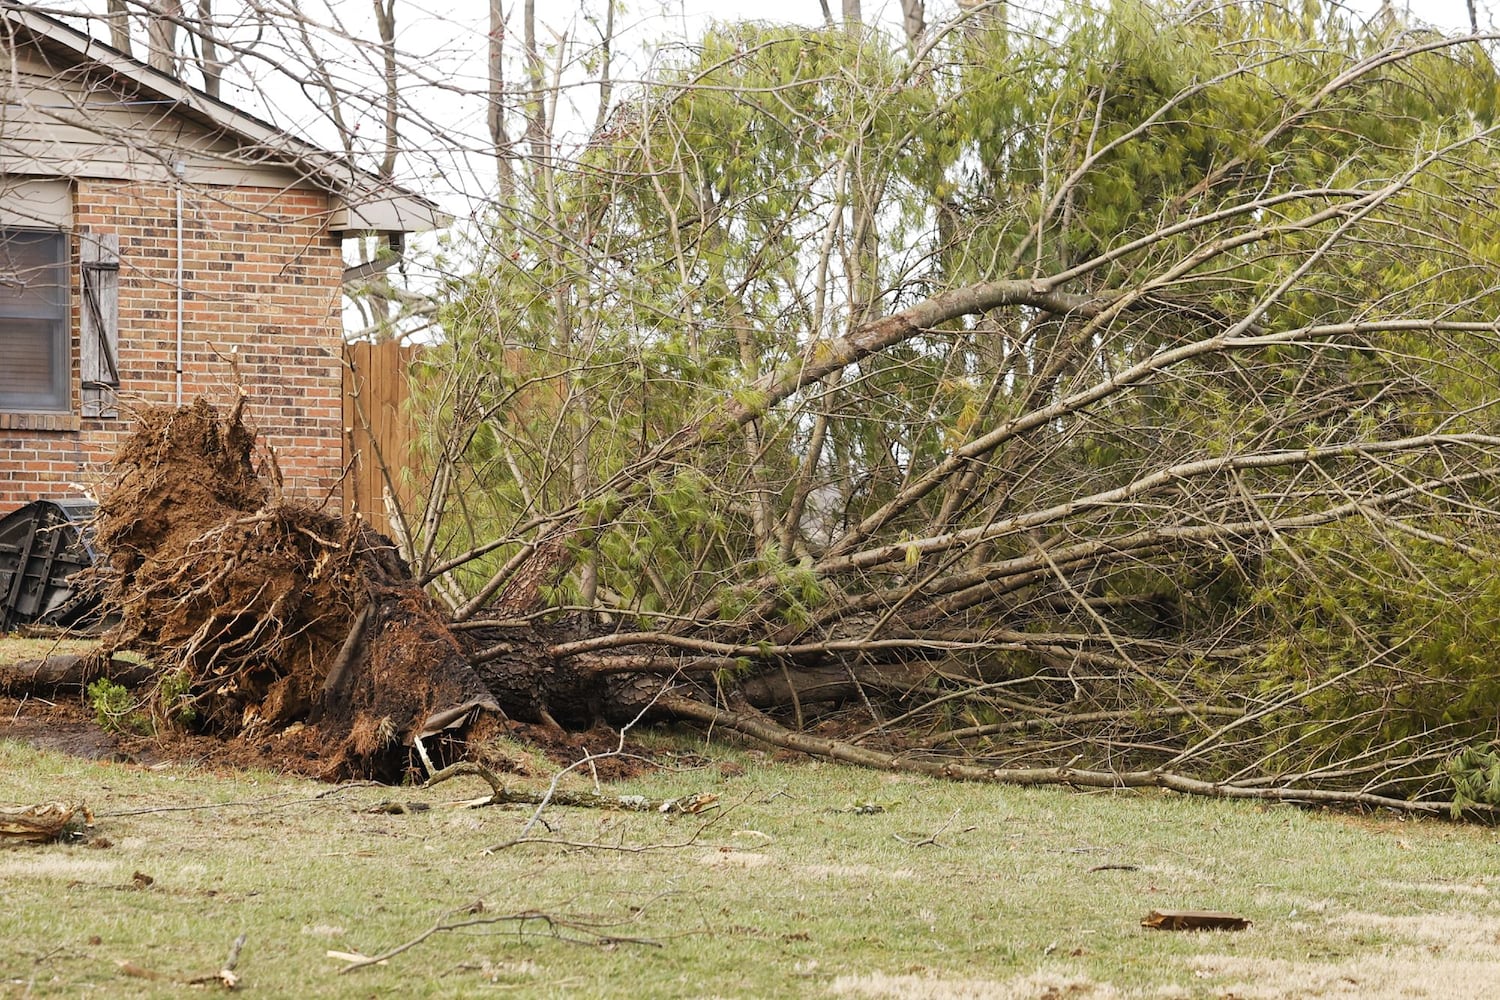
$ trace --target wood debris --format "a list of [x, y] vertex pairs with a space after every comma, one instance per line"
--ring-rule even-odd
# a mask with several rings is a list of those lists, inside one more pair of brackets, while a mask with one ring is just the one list
[[85, 806], [79, 803], [57, 801], [27, 806], [0, 806], [0, 843], [46, 843], [57, 840], [67, 832], [76, 818], [81, 818], [84, 823], [92, 824], [92, 815]]
[[1247, 929], [1251, 924], [1250, 920], [1233, 913], [1213, 911], [1175, 910], [1153, 910], [1140, 921], [1143, 927], [1161, 930], [1230, 930], [1234, 931]]
[[234, 990], [238, 988], [240, 981], [239, 975], [235, 970], [242, 950], [247, 940], [247, 934], [241, 933], [233, 942], [223, 965], [218, 972], [189, 980], [187, 985], [219, 985], [228, 990]]

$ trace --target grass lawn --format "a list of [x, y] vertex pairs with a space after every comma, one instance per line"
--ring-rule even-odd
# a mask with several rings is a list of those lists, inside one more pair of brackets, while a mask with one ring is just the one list
[[[6, 742], [0, 725], [0, 804], [83, 798], [97, 816], [91, 842], [0, 850], [0, 996], [182, 996], [182, 982], [218, 971], [237, 935], [247, 935], [237, 968], [244, 992], [266, 997], [579, 997], [1479, 997], [1500, 981], [1500, 851], [1491, 829], [1192, 799], [1166, 793], [1100, 794], [948, 784], [821, 763], [773, 764], [765, 754], [717, 747], [608, 790], [661, 797], [713, 791], [724, 807], [702, 817], [551, 808], [531, 836], [621, 849], [532, 843], [486, 852], [518, 836], [530, 808], [456, 809], [454, 800], [489, 791], [474, 778], [427, 788], [335, 787], [261, 773], [210, 773], [179, 764], [150, 767], [85, 761]], [[1143, 930], [1139, 920], [1153, 908], [1232, 910], [1255, 921], [1249, 931], [1184, 933]], [[470, 925], [435, 934], [382, 964], [340, 975], [346, 963], [327, 952], [375, 954], [409, 941], [444, 919]], [[432, 807], [399, 815], [368, 810], [390, 799]], [[663, 751], [702, 747], [657, 736]]]
[[82, 654], [93, 651], [98, 645], [97, 641], [89, 639], [74, 639], [68, 638], [46, 639], [26, 638], [0, 633], [0, 663], [9, 663], [42, 658], [53, 655]]

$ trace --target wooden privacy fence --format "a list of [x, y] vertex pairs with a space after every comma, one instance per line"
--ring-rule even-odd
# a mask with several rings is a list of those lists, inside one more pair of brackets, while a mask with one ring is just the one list
[[395, 538], [386, 500], [388, 490], [408, 517], [412, 517], [414, 490], [413, 445], [414, 429], [410, 411], [410, 369], [420, 352], [420, 346], [404, 346], [395, 341], [346, 343], [344, 350], [343, 404], [344, 436], [344, 467], [348, 470], [344, 491], [344, 515], [360, 511], [376, 529]]

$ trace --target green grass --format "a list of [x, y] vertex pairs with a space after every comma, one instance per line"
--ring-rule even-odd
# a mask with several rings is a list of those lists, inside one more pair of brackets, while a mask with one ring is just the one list
[[[825, 764], [772, 765], [762, 756], [715, 748], [715, 757], [744, 767], [659, 771], [611, 790], [660, 796], [715, 791], [725, 813], [705, 829], [701, 817], [552, 809], [534, 835], [627, 846], [690, 844], [631, 853], [536, 844], [483, 853], [516, 837], [530, 810], [450, 808], [450, 801], [488, 791], [470, 778], [428, 790], [330, 786], [264, 774], [212, 774], [181, 767], [154, 769], [79, 761], [0, 741], [0, 803], [85, 798], [97, 815], [95, 834], [111, 843], [0, 849], [0, 996], [181, 996], [181, 981], [216, 972], [236, 934], [248, 935], [238, 967], [245, 990], [260, 996], [544, 997], [1059, 996], [1466, 996], [1461, 984], [1500, 968], [1500, 909], [1489, 891], [1500, 863], [1493, 831], [1432, 821], [1377, 820], [1154, 794], [1109, 795], [945, 784]], [[526, 911], [615, 924], [603, 933], [653, 943], [578, 944], [553, 935], [540, 921], [494, 923], [436, 935], [383, 965], [343, 975], [328, 949], [373, 954], [412, 938], [454, 909], [482, 899], [484, 918]], [[1172, 933], [1143, 930], [1138, 921], [1152, 908], [1227, 909], [1255, 920], [1241, 933]], [[431, 803], [428, 811], [396, 816], [363, 811], [388, 798]], [[121, 961], [168, 977], [158, 982], [123, 976]], [[1454, 991], [1400, 993], [1397, 987], [1436, 983]], [[861, 801], [888, 805], [873, 815], [843, 811]], [[935, 846], [906, 843], [932, 834], [947, 823]], [[147, 889], [132, 887], [137, 870], [155, 879]]]
[[29, 638], [0, 633], [0, 663], [12, 663], [58, 655], [81, 655], [92, 652], [98, 647], [98, 641], [93, 639], [53, 638]]

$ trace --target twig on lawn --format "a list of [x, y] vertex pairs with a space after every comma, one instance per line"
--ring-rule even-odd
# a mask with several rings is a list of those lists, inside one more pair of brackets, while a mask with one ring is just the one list
[[712, 793], [702, 793], [666, 799], [657, 799], [636, 795], [615, 795], [598, 792], [576, 792], [558, 789], [554, 786], [543, 792], [507, 788], [500, 777], [485, 765], [465, 760], [431, 774], [425, 785], [430, 786], [461, 776], [476, 776], [485, 781], [493, 791], [488, 799], [474, 803], [475, 808], [505, 804], [550, 805], [621, 810], [625, 811], [698, 814], [718, 807], [718, 796]]
[[[961, 810], [956, 809], [940, 827], [928, 836], [919, 840], [915, 840], [893, 833], [895, 839], [910, 846], [917, 847], [932, 846], [943, 847], [947, 846], [939, 843], [937, 838], [949, 828], [959, 816]], [[975, 828], [968, 827], [963, 833]]]
[[523, 835], [503, 843], [485, 849], [481, 854], [488, 855], [514, 847], [531, 844], [560, 846], [583, 850], [599, 850], [620, 853], [645, 853], [654, 851], [683, 849], [694, 845], [709, 828], [717, 824], [743, 801], [720, 812], [703, 822], [687, 837], [679, 841], [636, 845], [573, 841], [561, 838], [540, 838]]
[[[412, 949], [439, 933], [502, 923], [515, 923], [519, 932], [524, 933], [528, 924], [541, 922], [555, 938], [568, 942], [603, 946], [630, 944], [662, 948], [661, 942], [649, 939], [606, 933], [604, 929], [615, 927], [616, 923], [558, 916], [540, 910], [526, 910], [508, 914], [489, 916], [473, 916], [484, 911], [483, 900], [477, 900], [472, 904], [451, 912], [424, 931], [407, 941], [376, 955], [362, 957], [339, 970], [340, 975], [383, 962]], [[643, 907], [635, 910], [632, 919], [645, 911]], [[467, 919], [448, 919], [465, 914]]]
[[218, 972], [210, 975], [198, 977], [187, 981], [187, 985], [203, 985], [217, 983], [230, 990], [236, 989], [239, 982], [239, 977], [235, 970], [243, 947], [247, 940], [247, 933], [242, 933], [233, 941], [225, 961]]
[[[535, 804], [536, 808], [523, 827], [518, 839], [525, 839], [539, 822], [546, 826], [542, 816], [547, 806], [555, 802], [561, 803], [559, 786], [565, 774], [585, 764], [593, 769], [594, 761], [602, 757], [612, 757], [623, 756], [627, 734], [651, 711], [658, 700], [665, 696], [677, 679], [675, 673], [671, 678], [666, 678], [656, 693], [637, 713], [634, 718], [619, 729], [615, 749], [602, 754], [587, 752], [584, 757], [554, 774], [546, 791]], [[697, 796], [690, 796], [689, 800], [700, 800], [690, 808], [681, 811], [698, 812], [717, 803], [717, 797], [704, 793]], [[674, 811], [669, 808], [660, 811]]]

